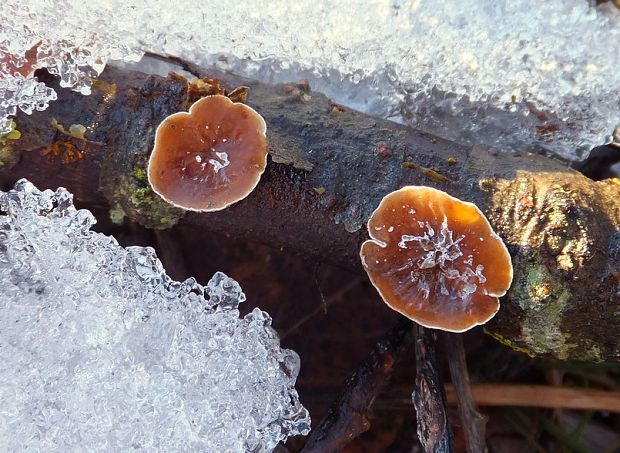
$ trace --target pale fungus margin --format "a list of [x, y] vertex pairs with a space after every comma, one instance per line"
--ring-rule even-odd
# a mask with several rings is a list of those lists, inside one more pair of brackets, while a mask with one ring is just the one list
[[222, 210], [248, 196], [258, 184], [267, 164], [266, 122], [253, 108], [241, 103], [236, 103], [221, 94], [201, 98], [192, 105], [187, 112], [174, 113], [163, 120], [156, 130], [154, 147], [149, 159], [147, 173], [149, 182], [154, 192], [170, 204], [185, 210], [207, 212]]
[[488, 220], [475, 204], [463, 201], [434, 188], [422, 186], [406, 186], [385, 196], [368, 221], [367, 227], [370, 238], [362, 244], [359, 256], [371, 282], [389, 307], [425, 327], [460, 333], [489, 321], [499, 310], [499, 298], [505, 294], [512, 282], [513, 272], [510, 254], [502, 240], [493, 230]]

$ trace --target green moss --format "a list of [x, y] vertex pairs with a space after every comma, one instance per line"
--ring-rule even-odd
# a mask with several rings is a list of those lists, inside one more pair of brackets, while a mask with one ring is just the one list
[[122, 221], [124, 216], [148, 228], [165, 229], [174, 226], [186, 212], [174, 207], [166, 202], [152, 190], [149, 184], [143, 158], [134, 161], [129, 172], [121, 175], [110, 185], [114, 192], [109, 196], [115, 209], [110, 212], [112, 220]]
[[122, 216], [126, 216], [135, 221], [148, 228], [161, 229], [169, 228], [175, 225], [185, 212], [167, 203], [156, 194], [147, 183], [139, 180], [145, 173], [139, 167], [135, 167], [133, 174], [123, 177], [115, 184], [115, 188], [113, 196], [115, 207], [114, 212], [110, 212], [111, 218], [114, 222], [114, 218], [122, 220]]
[[139, 167], [134, 167], [134, 176], [136, 180], [142, 183], [147, 183], [147, 177], [146, 172], [143, 168]]
[[134, 191], [131, 195], [131, 200], [135, 205], [139, 206], [140, 204], [147, 203], [151, 200], [149, 200], [153, 193], [152, 189], [149, 187], [142, 187]]

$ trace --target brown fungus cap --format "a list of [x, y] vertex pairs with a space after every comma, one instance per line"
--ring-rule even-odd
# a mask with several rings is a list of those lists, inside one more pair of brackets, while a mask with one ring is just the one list
[[249, 106], [231, 101], [228, 97], [221, 95], [203, 97], [191, 106], [188, 113], [184, 112], [176, 113], [166, 118], [157, 128], [154, 148], [148, 163], [148, 179], [154, 191], [168, 202], [183, 209], [198, 211], [215, 211], [220, 210], [246, 197], [256, 186], [266, 166], [267, 157], [266, 125], [263, 118]]
[[499, 309], [499, 297], [505, 294], [511, 283], [513, 274], [510, 256], [503, 242], [494, 232], [485, 216], [474, 204], [462, 201], [431, 187], [409, 186], [386, 195], [368, 221], [368, 231], [371, 239], [363, 243], [360, 254], [364, 268], [385, 302], [393, 309], [424, 326], [452, 332], [462, 332], [491, 319]]

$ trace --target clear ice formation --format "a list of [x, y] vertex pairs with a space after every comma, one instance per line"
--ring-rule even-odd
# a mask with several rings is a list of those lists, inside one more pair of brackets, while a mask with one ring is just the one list
[[[230, 162], [228, 158], [228, 154], [225, 152], [215, 152], [215, 154], [218, 159], [209, 159], [207, 163], [211, 164], [215, 172], [216, 173], [228, 166]], [[204, 166], [203, 169], [204, 171]]]
[[294, 384], [299, 371], [299, 358], [294, 351], [281, 349], [269, 315], [258, 308], [240, 319], [238, 305], [246, 299], [238, 283], [218, 271], [204, 288], [191, 278], [183, 282], [172, 281], [151, 248], [121, 247], [113, 238], [89, 230], [96, 221], [90, 212], [73, 208], [72, 195], [63, 189], [40, 191], [23, 179], [9, 192], [0, 192], [0, 400], [0, 451], [248, 451], [257, 452], [270, 451], [281, 441], [292, 435], [309, 433], [310, 417], [300, 402]]
[[465, 260], [458, 260], [464, 255], [459, 244], [464, 238], [463, 234], [454, 240], [452, 231], [448, 226], [447, 219], [445, 215], [440, 230], [436, 232], [429, 222], [418, 222], [420, 227], [425, 229], [423, 236], [415, 235], [402, 235], [398, 244], [398, 248], [415, 250], [420, 257], [415, 260], [410, 258], [396, 270], [399, 274], [405, 271], [410, 272], [406, 278], [407, 282], [404, 286], [408, 289], [416, 288], [418, 293], [422, 295], [423, 299], [428, 299], [431, 292], [460, 300], [467, 300], [478, 288], [478, 284], [486, 283], [486, 278], [483, 274], [484, 266], [479, 264], [474, 267], [473, 256], [469, 254]]
[[[582, 158], [589, 148], [609, 141], [620, 119], [619, 108], [620, 77], [616, 68], [620, 57], [620, 12], [609, 2], [599, 6], [588, 0], [330, 0], [285, 0], [229, 2], [187, 0], [171, 6], [158, 0], [131, 3], [124, 0], [94, 0], [86, 5], [80, 0], [6, 0], [0, 10], [0, 79], [22, 64], [27, 51], [37, 45], [36, 66], [44, 66], [61, 77], [62, 85], [88, 94], [90, 77], [98, 75], [107, 61], [137, 61], [145, 50], [177, 56], [204, 65], [213, 65], [268, 82], [308, 78], [313, 90], [322, 91], [340, 103], [366, 112], [400, 121], [463, 144], [480, 144], [507, 150], [546, 149], [568, 158]], [[13, 81], [0, 90], [0, 134], [14, 106], [32, 102], [43, 108], [51, 98], [48, 93], [22, 103]]]

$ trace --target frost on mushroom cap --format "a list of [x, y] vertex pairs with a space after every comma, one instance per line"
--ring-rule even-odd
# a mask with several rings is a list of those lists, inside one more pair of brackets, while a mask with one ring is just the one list
[[148, 179], [154, 191], [168, 202], [184, 209], [198, 211], [215, 211], [220, 210], [246, 197], [256, 186], [266, 166], [267, 156], [266, 125], [264, 120], [256, 111], [244, 104], [234, 103], [226, 96], [214, 95], [202, 98], [191, 106], [188, 113], [180, 112], [167, 117], [157, 128], [154, 148], [148, 163]]
[[491, 319], [499, 309], [499, 297], [505, 294], [512, 281], [512, 266], [510, 256], [503, 242], [492, 229], [484, 214], [473, 204], [459, 200], [439, 190], [428, 187], [408, 186], [386, 195], [368, 221], [368, 231], [371, 239], [363, 243], [360, 254], [364, 268], [385, 302], [393, 309], [424, 326], [454, 332], [462, 332]]

